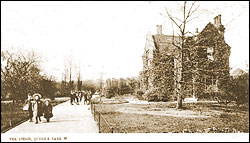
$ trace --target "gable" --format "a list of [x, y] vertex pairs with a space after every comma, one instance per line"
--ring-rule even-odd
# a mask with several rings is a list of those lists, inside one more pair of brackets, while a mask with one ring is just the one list
[[220, 41], [224, 41], [224, 37], [219, 33], [217, 28], [211, 23], [209, 22], [201, 32], [197, 35], [197, 39], [196, 43], [197, 45], [210, 46], [214, 45], [218, 40]]
[[173, 44], [173, 39], [176, 45], [177, 43], [177, 46], [180, 40], [180, 38], [176, 36], [172, 37], [174, 36], [168, 35], [164, 35], [156, 34], [158, 35], [153, 35], [154, 43], [156, 48], [159, 49], [160, 52], [162, 53], [166, 53], [168, 55], [173, 55], [174, 51], [176, 48]]

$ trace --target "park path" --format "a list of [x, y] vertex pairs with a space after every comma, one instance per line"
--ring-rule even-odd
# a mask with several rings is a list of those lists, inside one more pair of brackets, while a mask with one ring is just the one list
[[7, 133], [98, 133], [98, 129], [96, 124], [91, 113], [90, 106], [91, 105], [85, 105], [84, 106], [83, 101], [78, 105], [70, 105], [70, 101], [68, 101], [54, 107], [53, 110], [53, 115], [54, 115], [49, 123], [46, 122], [44, 117], [41, 117], [42, 121], [37, 124], [34, 123], [36, 122], [31, 122], [27, 121], [16, 127], [6, 132]]

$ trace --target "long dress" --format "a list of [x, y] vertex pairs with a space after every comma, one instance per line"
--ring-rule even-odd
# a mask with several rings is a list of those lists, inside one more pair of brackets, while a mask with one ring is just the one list
[[53, 117], [52, 110], [52, 106], [50, 103], [47, 107], [45, 104], [44, 109], [44, 117], [47, 119]]
[[35, 101], [33, 105], [33, 115], [34, 117], [38, 117], [42, 116], [42, 105], [41, 101]]

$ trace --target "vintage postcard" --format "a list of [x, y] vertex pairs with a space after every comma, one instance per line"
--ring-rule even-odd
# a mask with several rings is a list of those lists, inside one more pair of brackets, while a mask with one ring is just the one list
[[34, 142], [113, 141], [161, 141], [168, 142], [179, 141], [183, 142], [194, 141], [249, 141], [249, 2], [238, 1], [149, 1], [9, 1], [1, 1], [1, 141], [12, 142]]

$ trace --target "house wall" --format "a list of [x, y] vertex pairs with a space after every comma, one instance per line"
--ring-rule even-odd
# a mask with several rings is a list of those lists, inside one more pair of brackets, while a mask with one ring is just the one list
[[[204, 29], [194, 37], [190, 37], [185, 43], [187, 50], [181, 53], [176, 51], [176, 47], [172, 44], [173, 40], [177, 44], [180, 38], [171, 36], [163, 35], [161, 32], [155, 35], [147, 34], [143, 57], [143, 69], [140, 73], [140, 88], [144, 90], [150, 90], [156, 87], [162, 93], [166, 94], [165, 97], [177, 92], [175, 90], [177, 86], [176, 82], [172, 82], [174, 81], [183, 80], [181, 85], [183, 90], [183, 95], [186, 97], [193, 97], [197, 98], [204, 93], [207, 89], [211, 87], [217, 91], [222, 83], [230, 78], [229, 70], [230, 71], [229, 65], [230, 47], [224, 40], [224, 32], [225, 28], [221, 23], [221, 17], [219, 16], [215, 18], [216, 24], [208, 23]], [[160, 66], [156, 64], [154, 64], [158, 62], [161, 63], [166, 63]], [[174, 57], [174, 60], [171, 60], [170, 56]], [[174, 71], [171, 66], [172, 63], [174, 67]], [[168, 91], [165, 89], [170, 89], [173, 91]], [[160, 53], [156, 53], [157, 50]], [[171, 71], [169, 70], [173, 70], [173, 74]]]

